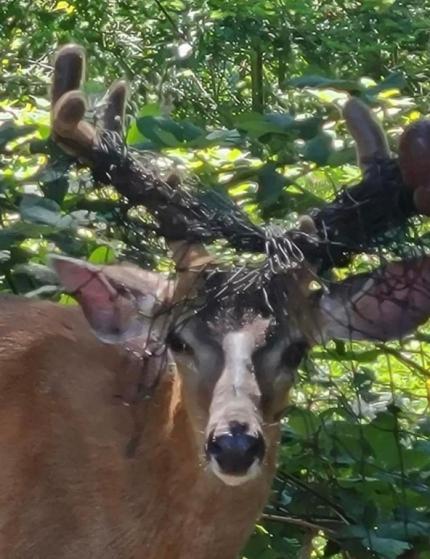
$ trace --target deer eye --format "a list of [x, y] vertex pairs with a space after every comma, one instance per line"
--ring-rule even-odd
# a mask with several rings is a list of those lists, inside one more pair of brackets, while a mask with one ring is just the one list
[[297, 368], [302, 360], [308, 349], [308, 344], [304, 341], [299, 341], [291, 344], [284, 350], [281, 356], [281, 364], [289, 368]]
[[171, 331], [167, 338], [167, 343], [169, 347], [173, 352], [178, 353], [186, 353], [190, 354], [193, 352], [191, 347], [177, 332]]

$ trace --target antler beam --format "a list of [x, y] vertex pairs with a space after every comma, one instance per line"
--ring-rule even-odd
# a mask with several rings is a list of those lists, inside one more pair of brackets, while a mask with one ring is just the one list
[[[96, 181], [111, 184], [134, 205], [143, 205], [152, 213], [159, 223], [159, 233], [169, 240], [184, 240], [188, 242], [210, 242], [222, 236], [241, 249], [264, 250], [264, 234], [233, 204], [214, 194], [208, 196], [209, 202], [204, 201], [201, 197], [164, 180], [130, 153], [121, 135], [124, 104], [127, 92], [125, 82], [117, 82], [111, 89], [107, 98], [107, 107], [104, 118], [104, 129], [99, 131], [83, 120], [86, 108], [86, 103], [82, 92], [77, 89], [81, 83], [85, 65], [83, 50], [77, 45], [68, 45], [59, 51], [55, 63], [52, 93], [52, 118], [53, 140], [64, 150], [91, 167]], [[229, 216], [225, 215], [225, 204], [229, 205]], [[259, 247], [255, 246], [255, 238], [260, 238]]]

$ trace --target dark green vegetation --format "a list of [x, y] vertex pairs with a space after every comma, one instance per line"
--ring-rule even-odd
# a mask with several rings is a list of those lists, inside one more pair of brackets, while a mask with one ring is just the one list
[[[50, 152], [47, 89], [51, 71], [50, 58], [58, 45], [73, 40], [87, 48], [91, 63], [87, 91], [97, 113], [96, 103], [111, 80], [123, 76], [130, 80], [132, 90], [127, 141], [135, 147], [166, 153], [177, 168], [207, 186], [228, 192], [257, 222], [271, 218], [287, 225], [295, 222], [298, 214], [329, 201], [337, 190], [360, 179], [352, 146], [339, 111], [347, 91], [359, 96], [373, 107], [383, 123], [394, 151], [399, 132], [410, 122], [430, 112], [430, 6], [414, 0], [315, 1], [311, 0], [188, 0], [70, 0], [2, 0], [0, 14], [0, 290], [55, 297], [55, 279], [46, 264], [46, 255], [55, 250], [101, 263], [128, 257], [162, 269], [168, 265], [160, 246], [152, 240], [144, 214], [127, 215], [127, 205], [106, 188], [94, 192], [89, 175], [75, 169], [67, 176], [68, 159], [57, 153], [46, 166], [46, 154]], [[425, 328], [401, 345], [339, 344], [316, 349], [303, 369], [285, 421], [279, 472], [267, 514], [243, 554], [249, 559], [328, 557], [360, 559], [430, 558], [430, 418], [429, 330]], [[378, 259], [363, 257], [354, 260], [350, 270], [366, 269]], [[425, 242], [427, 224], [416, 223]], [[336, 270], [341, 277], [350, 271]]]

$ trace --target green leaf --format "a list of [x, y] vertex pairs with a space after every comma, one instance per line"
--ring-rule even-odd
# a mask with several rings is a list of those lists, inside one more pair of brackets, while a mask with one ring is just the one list
[[138, 119], [142, 117], [149, 116], [156, 116], [160, 114], [160, 107], [158, 103], [151, 103], [143, 106], [140, 110], [135, 120], [131, 124], [127, 132], [127, 142], [132, 145], [143, 142], [144, 138], [138, 128], [137, 123]]
[[104, 265], [107, 264], [111, 264], [116, 261], [116, 256], [115, 252], [111, 247], [104, 245], [105, 246], [100, 246], [95, 249], [89, 256], [88, 261], [94, 264]]
[[375, 380], [375, 375], [374, 371], [368, 368], [362, 367], [358, 371], [354, 372], [353, 381], [353, 386], [360, 391], [364, 389], [364, 390], [368, 390], [372, 385]]
[[411, 548], [411, 546], [408, 542], [394, 538], [381, 537], [376, 530], [373, 530], [363, 525], [350, 526], [342, 528], [339, 533], [342, 539], [347, 538], [358, 539], [365, 549], [374, 552], [378, 553], [385, 559], [396, 559], [405, 551]]
[[307, 118], [299, 119], [294, 120], [294, 129], [297, 130], [298, 137], [304, 140], [308, 140], [312, 138], [317, 135], [321, 127], [323, 122], [321, 118], [316, 116]]
[[328, 134], [322, 131], [316, 136], [312, 139], [307, 142], [304, 149], [303, 156], [304, 159], [316, 163], [321, 166], [325, 165], [329, 160], [330, 156], [333, 151], [333, 141], [332, 137]]
[[179, 124], [182, 129], [182, 135], [183, 141], [190, 142], [194, 140], [198, 140], [199, 138], [203, 138], [206, 132], [205, 130], [197, 126], [191, 122], [182, 120]]
[[22, 222], [18, 222], [7, 228], [0, 229], [0, 250], [5, 250], [10, 249], [11, 246], [24, 240], [27, 238], [38, 238], [48, 236], [54, 232], [55, 232], [55, 228], [47, 225], [38, 224]]
[[278, 172], [275, 165], [271, 163], [268, 163], [261, 168], [258, 172], [258, 189], [256, 198], [258, 202], [262, 204], [263, 207], [268, 207], [276, 203], [285, 186], [286, 186], [288, 182], [285, 176]]
[[69, 159], [66, 158], [52, 159], [35, 177], [40, 181], [40, 188], [46, 197], [60, 204], [64, 201], [64, 198], [68, 191], [69, 186], [68, 173], [71, 163]]
[[[226, 147], [239, 145], [244, 142], [238, 130], [234, 129], [228, 130], [216, 130], [206, 135], [204, 141], [200, 142], [202, 147], [213, 145], [227, 146]], [[196, 141], [192, 143], [193, 147], [199, 147], [199, 142]]]
[[48, 266], [40, 264], [34, 263], [27, 263], [25, 264], [19, 264], [12, 269], [15, 274], [22, 274], [27, 275], [31, 277], [38, 282], [42, 284], [57, 284], [57, 276], [53, 269]]
[[348, 80], [327, 78], [319, 75], [306, 75], [288, 80], [287, 85], [289, 85], [300, 88], [305, 88], [305, 87], [325, 89], [329, 88], [338, 89], [346, 91], [359, 91], [364, 88], [355, 80]]
[[318, 416], [310, 411], [303, 409], [296, 408], [289, 411], [287, 415], [288, 422], [287, 424], [290, 431], [297, 436], [307, 438], [311, 436], [318, 431], [321, 426], [321, 421]]
[[74, 218], [69, 215], [62, 215], [59, 206], [55, 201], [32, 194], [28, 194], [23, 196], [22, 200], [19, 207], [21, 216], [24, 220], [36, 223], [50, 225], [59, 230], [69, 229], [74, 226], [75, 222]]
[[366, 95], [376, 95], [383, 91], [393, 89], [403, 89], [407, 84], [404, 75], [400, 72], [392, 72], [385, 79], [375, 86], [366, 89]]
[[138, 129], [142, 136], [152, 141], [160, 147], [177, 147], [182, 143], [194, 142], [198, 138], [204, 138], [205, 131], [189, 122], [176, 122], [170, 118], [159, 116], [144, 116], [137, 119], [136, 124]]
[[63, 176], [57, 180], [48, 181], [41, 184], [40, 187], [43, 193], [47, 198], [52, 200], [58, 203], [58, 204], [62, 204], [66, 195], [68, 191], [69, 186], [69, 182], [67, 176]]
[[59, 205], [55, 201], [31, 194], [24, 195], [20, 204], [20, 209], [21, 217], [25, 220], [37, 223], [43, 223], [52, 225], [56, 225], [61, 218], [60, 209]]
[[299, 192], [295, 192], [285, 189], [282, 193], [282, 200], [283, 216], [287, 212], [295, 212], [301, 214], [305, 213], [311, 209], [320, 207], [324, 205], [324, 200], [318, 197], [309, 191]]
[[381, 554], [384, 558], [389, 559], [396, 559], [404, 552], [411, 548], [411, 545], [407, 542], [394, 539], [382, 538], [373, 536], [370, 540], [363, 542], [373, 551]]
[[305, 119], [295, 119], [290, 115], [286, 113], [269, 113], [264, 115], [254, 112], [244, 113], [235, 117], [235, 124], [238, 129], [246, 131], [252, 138], [260, 138], [267, 134], [279, 134], [308, 139], [314, 136], [318, 131], [321, 125], [321, 120], [317, 117], [313, 117]]
[[430, 534], [430, 519], [425, 522], [421, 520], [417, 519], [417, 511], [406, 508], [404, 509], [405, 519], [387, 522], [385, 524], [378, 527], [378, 537], [401, 539], [412, 538], [419, 539]]
[[258, 138], [269, 133], [284, 133], [292, 123], [294, 119], [288, 115], [283, 115], [285, 118], [268, 118], [268, 115], [263, 115], [259, 113], [243, 113], [235, 118], [235, 125], [238, 129], [246, 131], [251, 137]]
[[3, 150], [7, 143], [16, 139], [30, 134], [35, 131], [36, 127], [31, 125], [25, 126], [18, 126], [11, 121], [7, 121], [0, 126], [0, 151]]
[[333, 150], [330, 154], [328, 159], [327, 164], [333, 167], [336, 167], [347, 164], [353, 164], [357, 161], [356, 150], [352, 147], [339, 150]]
[[383, 350], [375, 349], [360, 351], [344, 351], [341, 353], [331, 349], [330, 349], [320, 351], [316, 350], [312, 352], [312, 356], [319, 359], [349, 363], [353, 361], [360, 363], [371, 363], [375, 361], [379, 356], [383, 354]]

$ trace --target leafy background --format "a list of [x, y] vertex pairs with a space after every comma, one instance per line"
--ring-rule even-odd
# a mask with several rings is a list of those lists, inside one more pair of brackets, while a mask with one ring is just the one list
[[[47, 254], [56, 250], [98, 263], [123, 258], [134, 259], [146, 266], [167, 267], [162, 248], [153, 238], [144, 212], [131, 213], [109, 188], [94, 190], [89, 175], [70, 164], [49, 142], [49, 108], [47, 92], [56, 47], [72, 40], [86, 47], [90, 63], [86, 88], [90, 103], [89, 118], [96, 118], [104, 90], [114, 78], [126, 77], [132, 86], [126, 139], [135, 150], [149, 149], [168, 158], [157, 162], [231, 195], [257, 222], [268, 219], [294, 225], [298, 215], [331, 199], [337, 190], [360, 180], [353, 148], [339, 110], [348, 92], [359, 96], [372, 107], [383, 124], [394, 152], [403, 126], [427, 114], [430, 100], [430, 4], [413, 0], [223, 0], [5, 0], [0, 6], [0, 291], [58, 298], [58, 287], [46, 263]], [[271, 502], [243, 554], [248, 559], [304, 559], [311, 557], [363, 559], [430, 558], [430, 378], [428, 370], [429, 331], [425, 329], [401, 344], [335, 344], [315, 350], [303, 367], [284, 424], [279, 468]], [[356, 258], [350, 270], [336, 270], [339, 276], [370, 266], [374, 258]], [[427, 225], [415, 224], [424, 234]]]

